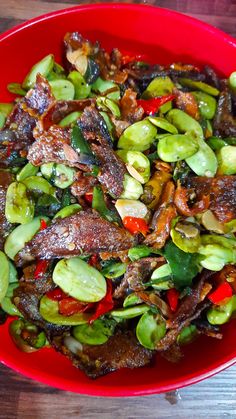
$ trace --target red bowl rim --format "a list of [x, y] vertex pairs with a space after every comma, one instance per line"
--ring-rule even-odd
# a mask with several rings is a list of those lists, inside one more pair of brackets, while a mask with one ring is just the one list
[[[167, 382], [161, 385], [152, 385], [151, 389], [148, 385], [136, 385], [131, 388], [110, 387], [101, 383], [92, 381], [91, 382], [82, 384], [73, 382], [71, 380], [57, 377], [57, 380], [45, 371], [36, 372], [34, 369], [26, 365], [18, 365], [17, 360], [7, 359], [0, 359], [1, 363], [21, 374], [27, 377], [41, 382], [48, 385], [59, 389], [92, 396], [117, 397], [125, 397], [149, 395], [171, 391], [199, 382], [231, 366], [236, 363], [236, 350], [233, 354], [226, 356], [222, 359], [203, 369], [198, 372], [187, 374], [176, 380], [172, 383]], [[79, 9], [85, 10], [104, 9], [115, 9], [120, 8], [132, 10], [140, 10], [146, 8], [165, 16], [174, 16], [183, 22], [190, 22], [194, 25], [223, 40], [234, 47], [236, 47], [236, 39], [217, 28], [210, 25], [197, 19], [169, 9], [148, 5], [133, 4], [113, 3], [104, 3], [100, 4], [92, 4], [80, 5], [59, 10], [42, 15], [29, 20], [6, 31], [0, 35], [0, 42], [1, 42], [21, 31], [42, 21], [61, 15], [72, 14]]]

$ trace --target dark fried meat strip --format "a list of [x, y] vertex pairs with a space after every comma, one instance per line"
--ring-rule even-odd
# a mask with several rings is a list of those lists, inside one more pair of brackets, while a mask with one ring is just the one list
[[81, 172], [79, 170], [76, 174], [76, 179], [74, 183], [72, 184], [71, 189], [71, 193], [78, 199], [86, 193], [90, 192], [93, 187], [97, 184], [97, 180], [96, 177], [90, 176], [83, 176], [85, 175]]
[[176, 107], [181, 110], [185, 112], [194, 118], [198, 120], [200, 117], [199, 112], [198, 105], [196, 100], [191, 92], [183, 92], [177, 89], [174, 89], [173, 92], [176, 96]]
[[121, 115], [122, 120], [130, 122], [131, 124], [141, 120], [143, 118], [144, 112], [143, 108], [137, 104], [136, 95], [137, 97], [137, 92], [135, 92], [131, 89], [130, 88], [125, 90], [125, 92], [120, 101], [120, 105]]
[[22, 104], [22, 108], [32, 116], [37, 118], [41, 116], [54, 102], [55, 104], [55, 98], [51, 92], [51, 88], [47, 80], [42, 76], [39, 73], [36, 78], [36, 82], [34, 86], [26, 95]]
[[30, 146], [27, 157], [30, 162], [35, 166], [39, 166], [45, 163], [53, 162], [57, 163], [61, 163], [72, 167], [76, 167], [83, 170], [88, 170], [86, 165], [80, 163], [81, 161], [80, 155], [70, 146], [71, 129], [54, 125], [49, 128], [49, 130], [41, 134], [35, 130], [35, 137], [38, 139]]
[[16, 258], [17, 265], [20, 266], [26, 262], [35, 258], [48, 259], [77, 256], [83, 253], [98, 253], [106, 251], [116, 251], [128, 249], [135, 244], [135, 239], [128, 231], [113, 224], [100, 217], [96, 212], [86, 212], [82, 211], [74, 215], [63, 219], [57, 219], [46, 229], [40, 232], [30, 241], [26, 245], [18, 254]]
[[223, 176], [218, 176], [213, 178], [201, 177], [189, 177], [187, 181], [187, 188], [193, 188], [197, 196], [197, 200], [202, 198], [203, 195], [210, 194], [210, 204], [209, 208], [221, 222], [227, 222], [232, 220], [236, 218], [236, 175], [229, 176], [225, 175]]
[[99, 181], [107, 188], [108, 192], [112, 194], [116, 199], [120, 196], [123, 190], [123, 182], [126, 169], [122, 160], [117, 156], [112, 147], [112, 141], [104, 120], [99, 113], [94, 107], [87, 107], [84, 111], [79, 120], [79, 125], [86, 139], [90, 144], [92, 150], [99, 160], [101, 167], [101, 171], [98, 176]]
[[153, 356], [153, 351], [147, 349], [139, 344], [135, 335], [132, 331], [117, 331], [104, 345], [83, 345], [83, 350], [74, 354], [65, 346], [63, 337], [59, 336], [55, 337], [49, 341], [55, 349], [70, 358], [74, 366], [78, 367], [86, 373], [90, 378], [97, 378], [110, 372], [124, 368], [138, 368], [149, 364]]
[[147, 257], [131, 263], [128, 265], [127, 270], [121, 283], [114, 291], [113, 297], [117, 299], [124, 298], [126, 294], [128, 289], [135, 291], [140, 291], [144, 289], [143, 283], [150, 279], [151, 275], [155, 269], [163, 264], [163, 258], [157, 257]]
[[206, 75], [206, 83], [212, 85], [218, 89], [220, 89], [220, 80], [215, 72], [210, 66], [206, 65], [203, 70], [205, 75]]
[[236, 136], [236, 118], [232, 114], [232, 97], [228, 87], [226, 86], [219, 96], [218, 104], [213, 124], [214, 128], [214, 134], [219, 135], [223, 137]]
[[2, 250], [4, 245], [5, 237], [10, 230], [11, 226], [11, 225], [7, 220], [5, 214], [5, 205], [7, 188], [13, 180], [13, 177], [11, 173], [3, 171], [0, 171], [0, 250]]

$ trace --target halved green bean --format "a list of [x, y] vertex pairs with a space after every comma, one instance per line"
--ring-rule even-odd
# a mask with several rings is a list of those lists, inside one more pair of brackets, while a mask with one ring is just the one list
[[23, 180], [22, 182], [26, 187], [29, 191], [30, 190], [43, 193], [50, 195], [54, 195], [56, 190], [47, 180], [40, 176], [30, 176]]
[[188, 164], [193, 171], [199, 176], [203, 176], [212, 177], [216, 174], [218, 163], [217, 164], [217, 159], [213, 151], [207, 144], [204, 140], [199, 138], [198, 141], [199, 148], [197, 152], [192, 156], [186, 159], [187, 164]]
[[172, 93], [174, 86], [173, 82], [171, 80], [168, 76], [164, 77], [157, 77], [153, 80], [151, 82], [143, 93], [142, 98], [146, 99], [150, 98], [155, 97], [166, 95], [170, 93]]
[[99, 110], [107, 112], [108, 111], [110, 111], [116, 118], [120, 118], [120, 111], [119, 107], [115, 101], [106, 97], [97, 97], [96, 102], [96, 104]]
[[74, 98], [77, 100], [78, 99], [82, 99], [86, 98], [90, 95], [91, 89], [91, 85], [88, 85], [85, 80], [83, 76], [77, 71], [73, 71], [68, 74], [68, 79], [74, 86], [75, 90], [75, 94]]
[[63, 291], [67, 293], [71, 296], [81, 301], [88, 302], [96, 302], [101, 300], [105, 296], [107, 287], [106, 285], [106, 281], [102, 274], [96, 269], [91, 266], [82, 260], [78, 256], [70, 259], [63, 259], [58, 262], [53, 272], [53, 279], [54, 283], [58, 285]]
[[134, 293], [132, 293], [128, 295], [125, 299], [123, 303], [123, 307], [125, 308], [129, 307], [142, 303], [142, 300]]
[[0, 129], [2, 129], [4, 127], [6, 119], [6, 118], [0, 111]]
[[141, 304], [126, 308], [124, 308], [116, 309], [111, 311], [110, 314], [112, 317], [117, 318], [129, 319], [134, 318], [140, 316], [150, 310], [150, 308], [148, 305], [144, 304]]
[[150, 176], [150, 162], [149, 160], [142, 152], [138, 151], [122, 150], [118, 150], [117, 153], [122, 160], [126, 163], [134, 168], [138, 173], [139, 178], [138, 179], [141, 183], [145, 183], [149, 180]]
[[26, 224], [16, 227], [8, 236], [5, 242], [4, 249], [5, 252], [10, 259], [14, 260], [15, 257], [18, 252], [24, 247], [26, 242], [30, 241], [40, 228], [41, 219], [48, 221], [48, 218], [44, 216], [39, 216], [37, 217], [36, 217], [30, 222]]
[[60, 211], [55, 214], [54, 218], [65, 218], [69, 216], [73, 215], [82, 209], [82, 207], [78, 204], [72, 204], [68, 206], [66, 206], [60, 210]]
[[9, 83], [7, 86], [7, 88], [10, 93], [15, 94], [21, 96], [25, 96], [27, 92], [27, 91], [23, 89], [20, 83]]
[[[49, 163], [41, 165], [40, 169], [44, 177], [49, 180], [53, 178], [53, 184], [58, 187], [62, 189], [64, 189], [71, 185], [74, 181], [75, 176], [76, 172], [75, 169], [72, 168], [63, 164], [60, 164]], [[48, 193], [50, 192], [46, 192], [44, 193]]]
[[33, 219], [34, 213], [34, 204], [31, 198], [27, 195], [27, 191], [26, 186], [22, 183], [16, 182], [12, 182], [9, 186], [7, 190], [5, 208], [5, 215], [7, 219], [10, 223], [14, 223], [25, 224], [29, 222]]
[[56, 99], [57, 100], [73, 100], [75, 95], [75, 88], [73, 84], [68, 80], [58, 79], [60, 80], [54, 80], [49, 82], [50, 86], [51, 86], [52, 92]]
[[12, 301], [10, 297], [6, 297], [2, 300], [1, 305], [2, 308], [8, 315], [13, 316], [17, 316], [21, 317], [22, 315], [21, 313]]
[[39, 168], [33, 165], [29, 162], [17, 173], [17, 174], [16, 178], [18, 182], [20, 182], [26, 179], [27, 177], [34, 176], [38, 173], [39, 169]]
[[72, 124], [75, 123], [82, 113], [83, 112], [76, 111], [74, 112], [73, 112], [68, 115], [59, 122], [59, 126], [64, 127]]
[[51, 54], [49, 54], [33, 66], [30, 71], [27, 75], [23, 82], [22, 87], [27, 90], [33, 87], [36, 81], [36, 77], [39, 72], [42, 76], [47, 77], [49, 73], [53, 70], [54, 62], [54, 56]]
[[170, 162], [174, 162], [185, 159], [191, 156], [197, 152], [199, 147], [198, 146], [198, 142], [190, 132], [185, 134], [179, 134], [168, 136], [166, 136], [160, 140], [159, 140], [157, 148], [157, 152], [159, 156], [163, 161]]
[[166, 117], [170, 123], [174, 125], [178, 130], [181, 133], [191, 132], [195, 134], [195, 136], [202, 138], [203, 138], [203, 131], [201, 125], [193, 118], [183, 111], [178, 109], [171, 109], [173, 110], [169, 111]]
[[16, 269], [14, 265], [10, 260], [9, 263], [9, 284], [18, 282], [18, 274]]
[[94, 345], [100, 345], [105, 343], [109, 338], [109, 337], [113, 335], [116, 323], [113, 319], [96, 319], [91, 325], [87, 324], [79, 325], [73, 328], [73, 335], [79, 342], [83, 344]]
[[123, 191], [120, 197], [120, 198], [125, 199], [139, 199], [143, 192], [143, 188], [141, 183], [132, 177], [126, 174], [125, 174], [123, 183], [124, 187]]
[[136, 330], [136, 335], [141, 345], [146, 348], [154, 350], [158, 342], [165, 336], [166, 332], [166, 326], [164, 322], [159, 315], [153, 314], [149, 312], [143, 314], [137, 325]]
[[98, 77], [96, 81], [92, 85], [92, 91], [98, 92], [101, 93], [105, 93], [105, 92], [110, 90], [111, 89], [115, 89], [115, 91], [113, 91], [107, 94], [107, 97], [114, 100], [119, 100], [120, 98], [120, 90], [118, 85], [113, 82], [108, 80], [104, 80], [99, 77]]
[[200, 113], [203, 118], [209, 119], [213, 119], [216, 111], [216, 107], [217, 103], [215, 98], [206, 93], [202, 92], [198, 91], [200, 92], [192, 92], [193, 95], [197, 101], [199, 108]]
[[213, 96], [218, 96], [220, 92], [219, 91], [219, 90], [212, 86], [201, 81], [196, 81], [191, 79], [185, 78], [180, 78], [179, 80], [182, 85], [185, 86], [195, 89], [199, 90]]
[[218, 164], [219, 164], [218, 170], [218, 174], [223, 175], [232, 175], [236, 174], [236, 146], [232, 146], [228, 145], [227, 146], [223, 146], [217, 153]]
[[236, 311], [236, 295], [233, 295], [225, 304], [217, 306], [213, 306], [207, 313], [207, 318], [209, 323], [215, 325], [219, 325], [224, 324], [229, 321], [231, 317]]
[[6, 295], [9, 284], [9, 262], [5, 254], [1, 251], [0, 252], [0, 265], [1, 269], [0, 274], [0, 303], [2, 303], [2, 301]]
[[172, 134], [177, 134], [178, 132], [178, 131], [174, 125], [173, 125], [168, 121], [164, 118], [160, 117], [149, 117], [148, 120], [154, 125], [159, 128]]
[[14, 105], [11, 103], [0, 103], [0, 113], [2, 114], [6, 117], [10, 114], [12, 110]]
[[118, 148], [130, 150], [143, 151], [147, 150], [151, 145], [154, 141], [156, 136], [157, 130], [153, 125], [146, 118], [145, 120], [137, 122], [128, 127], [123, 133], [119, 139], [118, 144]]
[[125, 274], [127, 268], [127, 264], [126, 263], [116, 262], [112, 262], [102, 269], [101, 273], [102, 273], [104, 277], [111, 279], [117, 278]]
[[193, 341], [197, 334], [197, 329], [195, 325], [191, 325], [184, 327], [180, 333], [177, 338], [177, 341], [179, 345], [184, 345], [189, 343]]

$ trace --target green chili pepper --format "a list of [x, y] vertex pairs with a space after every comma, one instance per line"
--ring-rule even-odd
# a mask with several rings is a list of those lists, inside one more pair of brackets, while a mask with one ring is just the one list
[[147, 118], [142, 121], [137, 122], [126, 128], [120, 137], [118, 143], [118, 148], [129, 150], [144, 151], [148, 149], [154, 141], [156, 136], [157, 131], [156, 127], [153, 126]]
[[223, 175], [231, 175], [236, 174], [236, 146], [226, 145], [221, 148], [217, 153], [218, 164], [219, 164], [218, 170], [218, 174]]
[[182, 85], [191, 88], [199, 90], [208, 94], [212, 96], [218, 96], [220, 92], [219, 91], [219, 90], [212, 86], [205, 83], [201, 81], [196, 81], [191, 79], [185, 78], [180, 78], [179, 80]]
[[49, 54], [33, 66], [30, 71], [27, 75], [23, 82], [22, 87], [27, 90], [33, 87], [36, 81], [36, 77], [39, 72], [42, 76], [47, 77], [52, 70], [53, 70], [54, 64], [54, 56], [51, 54]]
[[213, 119], [216, 111], [216, 107], [217, 103], [214, 97], [213, 97], [206, 93], [202, 92], [198, 91], [200, 92], [192, 92], [193, 95], [197, 101], [200, 113], [203, 118], [209, 119]]
[[105, 343], [109, 338], [109, 337], [113, 335], [116, 323], [113, 319], [96, 319], [91, 325], [87, 324], [79, 325], [73, 328], [73, 335], [79, 342], [83, 344], [94, 345], [100, 345]]
[[26, 187], [23, 183], [13, 182], [9, 186], [7, 190], [5, 208], [5, 215], [7, 219], [10, 223], [14, 223], [25, 224], [29, 222], [33, 219], [34, 213], [34, 204], [31, 198], [27, 196], [27, 191]]
[[73, 204], [68, 206], [67, 206], [63, 208], [58, 212], [55, 214], [54, 218], [65, 218], [67, 217], [75, 214], [83, 208], [78, 204]]
[[228, 145], [226, 141], [218, 137], [211, 137], [207, 140], [207, 144], [215, 151], [219, 150], [226, 145]]
[[0, 277], [0, 303], [2, 303], [2, 301], [6, 295], [9, 284], [9, 263], [7, 258], [5, 254], [1, 251], [0, 252], [0, 264], [1, 268]]
[[146, 257], [152, 254], [156, 254], [161, 255], [163, 254], [161, 250], [153, 248], [151, 248], [145, 245], [140, 245], [129, 249], [128, 254], [129, 259], [132, 261], [138, 260], [141, 258]]
[[43, 319], [50, 323], [54, 324], [71, 326], [75, 326], [83, 324], [88, 323], [91, 316], [91, 315], [84, 313], [80, 313], [69, 316], [64, 316], [59, 313], [59, 309], [58, 302], [51, 299], [46, 296], [43, 296], [40, 301], [39, 311]]
[[145, 312], [142, 316], [137, 325], [136, 330], [136, 335], [141, 345], [146, 348], [154, 350], [158, 342], [165, 336], [166, 332], [166, 327], [165, 323], [159, 314], [153, 314], [149, 312]]
[[8, 91], [13, 94], [17, 95], [24, 96], [26, 95], [27, 91], [23, 89], [20, 83], [9, 83], [7, 86]]
[[87, 157], [91, 160], [91, 164], [95, 164], [96, 162], [94, 156], [88, 143], [85, 139], [81, 130], [79, 126], [77, 125], [75, 125], [72, 130], [71, 139], [71, 145], [74, 149], [80, 153], [80, 157], [81, 156], [83, 155]]
[[16, 255], [25, 245], [28, 241], [30, 241], [40, 228], [41, 220], [42, 219], [48, 222], [48, 218], [44, 216], [39, 216], [35, 218], [30, 222], [26, 224], [21, 225], [15, 228], [8, 236], [5, 242], [4, 249], [5, 252], [10, 259], [14, 260], [14, 259]]
[[97, 186], [93, 188], [93, 193], [92, 208], [98, 211], [103, 218], [104, 218], [110, 222], [115, 222], [120, 223], [120, 219], [118, 215], [115, 211], [108, 209], [105, 202], [103, 192], [100, 186]]
[[142, 96], [143, 99], [147, 99], [156, 97], [166, 95], [169, 93], [172, 93], [174, 87], [173, 83], [169, 77], [158, 77], [151, 81], [151, 82], [143, 93]]
[[209, 322], [210, 323], [214, 325], [220, 325], [225, 323], [229, 321], [231, 317], [236, 311], [236, 295], [233, 295], [228, 302], [222, 305], [217, 306], [213, 306], [207, 313], [207, 318]]
[[79, 100], [77, 99], [82, 99], [87, 98], [90, 94], [91, 90], [91, 86], [87, 84], [83, 76], [77, 71], [73, 71], [68, 74], [68, 79], [74, 86], [75, 90], [75, 94], [74, 99]]

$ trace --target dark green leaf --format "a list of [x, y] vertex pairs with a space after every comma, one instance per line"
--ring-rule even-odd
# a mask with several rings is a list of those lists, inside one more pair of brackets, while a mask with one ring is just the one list
[[182, 288], [186, 286], [191, 286], [192, 280], [198, 273], [199, 271], [197, 258], [197, 254], [193, 253], [186, 253], [180, 249], [170, 240], [166, 245], [164, 249], [164, 255], [170, 266], [172, 273], [173, 277], [173, 281], [176, 288]]
[[84, 76], [85, 79], [88, 84], [90, 85], [94, 83], [96, 81], [100, 74], [100, 70], [99, 66], [95, 61], [90, 58], [88, 58], [88, 64], [86, 72]]
[[63, 208], [70, 205], [71, 203], [71, 194], [69, 189], [65, 189], [63, 192], [63, 194], [61, 200], [61, 208]]
[[93, 190], [93, 195], [92, 208], [98, 211], [102, 217], [109, 221], [110, 222], [115, 222], [120, 224], [120, 219], [118, 215], [115, 211], [110, 210], [106, 205], [102, 189], [98, 186], [95, 186]]

